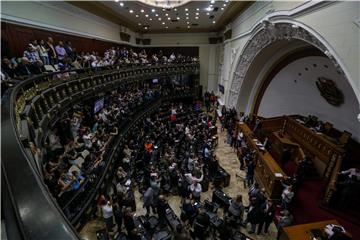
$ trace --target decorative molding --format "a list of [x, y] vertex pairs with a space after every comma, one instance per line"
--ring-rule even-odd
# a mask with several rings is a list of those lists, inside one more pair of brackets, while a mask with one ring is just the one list
[[260, 28], [245, 45], [238, 61], [230, 88], [228, 99], [229, 108], [236, 108], [241, 87], [247, 72], [252, 62], [255, 58], [263, 49], [277, 41], [288, 40], [286, 41], [299, 40], [304, 41], [317, 48], [331, 59], [340, 72], [345, 75], [338, 63], [327, 48], [318, 38], [301, 26], [285, 22], [280, 22], [276, 23], [265, 20], [261, 24]]

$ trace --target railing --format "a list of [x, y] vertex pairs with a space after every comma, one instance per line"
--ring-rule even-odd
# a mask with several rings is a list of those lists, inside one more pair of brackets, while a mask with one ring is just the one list
[[[76, 70], [74, 75], [69, 73], [73, 71], [60, 72], [34, 77], [20, 83], [4, 95], [2, 105], [2, 165], [7, 177], [8, 188], [11, 196], [12, 204], [16, 213], [18, 223], [24, 233], [24, 239], [75, 239], [79, 238], [72, 224], [78, 229], [84, 224], [84, 219], [94, 211], [94, 203], [99, 191], [105, 187], [107, 182], [111, 177], [114, 166], [114, 161], [120, 153], [119, 143], [125, 140], [127, 132], [133, 124], [137, 123], [144, 114], [154, 109], [150, 107], [134, 116], [131, 123], [122, 130], [115, 141], [111, 152], [107, 153], [109, 157], [104, 173], [98, 182], [96, 187], [97, 191], [92, 192], [76, 216], [71, 216], [71, 224], [48, 191], [42, 180], [38, 162], [34, 162], [28, 148], [24, 148], [30, 141], [40, 148], [46, 137], [47, 131], [56, 120], [61, 118], [61, 114], [71, 107], [73, 103], [93, 97], [98, 93], [107, 91], [115, 88], [119, 85], [154, 77], [183, 74], [199, 74], [199, 64], [180, 64], [178, 65], [165, 65], [125, 68], [127, 69], [114, 67], [102, 69], [88, 69]], [[58, 80], [59, 74], [70, 75], [66, 80]], [[196, 84], [191, 91], [191, 96], [196, 93]]]

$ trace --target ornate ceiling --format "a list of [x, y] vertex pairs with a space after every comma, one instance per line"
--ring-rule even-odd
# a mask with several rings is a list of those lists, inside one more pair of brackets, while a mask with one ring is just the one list
[[252, 2], [244, 1], [202, 1], [161, 0], [157, 1], [153, 0], [131, 1], [126, 1], [117, 0], [113, 1], [88, 1], [70, 2], [70, 3], [87, 11], [137, 32], [148, 33], [162, 33], [185, 32], [215, 32], [223, 29], [226, 25], [247, 8], [251, 5]]

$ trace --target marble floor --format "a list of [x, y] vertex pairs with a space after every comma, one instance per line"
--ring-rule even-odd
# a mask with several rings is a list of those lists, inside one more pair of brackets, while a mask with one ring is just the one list
[[[244, 204], [248, 206], [248, 197], [247, 190], [244, 186], [245, 171], [240, 170], [236, 154], [232, 148], [225, 142], [226, 136], [226, 132], [220, 132], [220, 126], [218, 126], [218, 145], [215, 151], [217, 156], [218, 156], [220, 165], [231, 175], [229, 186], [223, 189], [223, 191], [233, 198], [239, 194], [243, 195]], [[84, 227], [80, 233], [80, 235], [83, 240], [96, 240], [96, 231], [106, 228], [101, 218], [97, 218], [88, 222]], [[277, 230], [274, 224], [270, 224], [269, 233], [264, 235], [247, 234], [250, 227], [249, 225], [247, 229], [243, 228], [239, 230], [253, 239], [260, 240], [269, 240], [276, 239]], [[180, 216], [180, 197], [176, 196], [167, 197], [168, 202], [177, 215]], [[136, 215], [144, 215], [146, 210], [142, 208], [142, 203], [139, 192], [135, 190], [136, 205]], [[209, 190], [201, 195], [202, 200], [208, 199], [211, 201], [213, 187], [210, 183]], [[220, 218], [223, 214], [222, 211], [219, 211]]]

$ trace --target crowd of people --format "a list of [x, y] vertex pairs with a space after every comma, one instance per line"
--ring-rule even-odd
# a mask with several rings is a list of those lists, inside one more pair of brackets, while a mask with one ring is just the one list
[[44, 155], [44, 165], [43, 170], [45, 182], [53, 196], [59, 199], [65, 201], [79, 189], [83, 182], [87, 179], [94, 181], [103, 171], [105, 165], [104, 158], [112, 138], [117, 135], [119, 131], [118, 127], [138, 108], [156, 98], [160, 95], [160, 86], [149, 88], [144, 85], [141, 89], [134, 85], [123, 86], [112, 92], [110, 96], [106, 98], [106, 105], [96, 113], [92, 104], [80, 104], [74, 107], [68, 113], [68, 117], [57, 123], [55, 127], [50, 133], [48, 138]]
[[38, 40], [31, 40], [25, 48], [23, 56], [10, 58], [9, 56], [3, 56], [1, 66], [1, 80], [20, 79], [39, 74], [55, 71], [86, 68], [96, 68], [116, 65], [139, 64], [169, 64], [174, 63], [197, 62], [199, 58], [195, 57], [186, 56], [173, 52], [167, 57], [162, 50], [148, 55], [145, 49], [134, 49], [127, 47], [115, 46], [105, 51], [103, 55], [95, 51], [87, 52], [78, 52], [76, 48], [71, 45], [73, 44], [69, 41], [64, 42], [60, 40], [56, 43], [50, 36], [46, 40], [42, 39]]
[[[181, 197], [184, 204], [190, 200], [200, 202], [203, 189], [203, 181], [212, 178], [215, 174], [212, 168], [218, 164], [216, 155], [212, 153], [214, 141], [211, 131], [215, 119], [200, 110], [197, 104], [174, 102], [163, 107], [153, 115], [145, 120], [130, 136], [124, 149], [123, 158], [119, 165], [114, 186], [115, 191], [112, 196], [104, 194], [100, 203], [108, 231], [112, 231], [112, 216], [109, 222], [109, 215], [104, 214], [109, 206], [114, 206], [113, 211], [116, 220], [115, 209], [125, 209], [122, 215], [127, 234], [133, 239], [142, 234], [133, 223], [133, 218], [126, 218], [135, 208], [133, 186], [137, 186], [138, 190], [142, 195], [143, 206], [146, 210], [146, 218], [153, 214], [157, 214], [160, 226], [166, 226], [165, 213], [169, 206], [166, 202], [166, 195], [177, 195]], [[115, 220], [121, 232], [121, 222]], [[183, 228], [179, 234], [186, 235]]]

